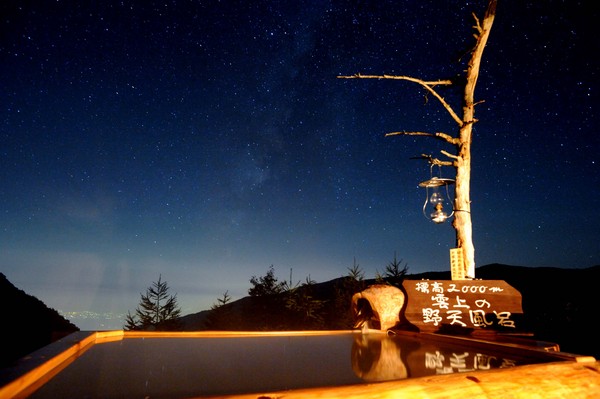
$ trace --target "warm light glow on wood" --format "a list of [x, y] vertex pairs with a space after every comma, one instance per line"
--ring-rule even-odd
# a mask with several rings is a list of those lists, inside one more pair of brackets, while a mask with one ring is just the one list
[[560, 362], [503, 369], [499, 371], [444, 375], [372, 384], [353, 386], [324, 388], [242, 395], [218, 396], [224, 399], [253, 399], [262, 398], [303, 399], [308, 398], [331, 399], [335, 398], [352, 399], [439, 399], [458, 398], [481, 399], [528, 399], [542, 397], [546, 399], [596, 399], [600, 393], [600, 362], [583, 365], [572, 362]]

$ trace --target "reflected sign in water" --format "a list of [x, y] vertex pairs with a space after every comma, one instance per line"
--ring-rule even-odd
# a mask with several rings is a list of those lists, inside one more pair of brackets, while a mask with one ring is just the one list
[[537, 363], [540, 359], [501, 355], [491, 350], [471, 349], [459, 343], [431, 341], [404, 336], [390, 336], [383, 334], [362, 334], [355, 331], [335, 334], [241, 336], [177, 338], [173, 337], [127, 338], [93, 345], [55, 376], [29, 396], [33, 398], [80, 397], [97, 397], [110, 398], [123, 397], [178, 398], [275, 391], [315, 387], [339, 386], [461, 372]]

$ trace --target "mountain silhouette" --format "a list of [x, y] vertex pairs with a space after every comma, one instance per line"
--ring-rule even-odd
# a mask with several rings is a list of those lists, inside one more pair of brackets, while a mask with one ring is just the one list
[[0, 340], [0, 368], [14, 365], [15, 361], [28, 354], [80, 329], [59, 314], [56, 310], [49, 308], [40, 300], [15, 287], [4, 274], [0, 273], [0, 303], [4, 303], [4, 310], [2, 316], [2, 325], [4, 339]]

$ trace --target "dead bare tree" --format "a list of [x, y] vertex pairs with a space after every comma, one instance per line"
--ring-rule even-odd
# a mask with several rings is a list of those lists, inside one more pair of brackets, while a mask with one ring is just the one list
[[456, 231], [456, 246], [462, 249], [464, 262], [463, 266], [465, 278], [475, 278], [475, 250], [473, 245], [471, 211], [470, 188], [472, 131], [473, 125], [477, 121], [474, 116], [475, 106], [474, 93], [479, 74], [482, 55], [492, 27], [496, 12], [497, 0], [490, 0], [482, 21], [473, 13], [476, 44], [471, 51], [471, 57], [467, 65], [461, 118], [436, 90], [437, 86], [452, 85], [452, 80], [441, 80], [429, 81], [407, 76], [385, 75], [363, 75], [359, 73], [351, 76], [338, 76], [338, 78], [353, 79], [388, 79], [403, 80], [417, 83], [440, 102], [458, 126], [458, 136], [440, 132], [430, 132], [404, 131], [387, 133], [386, 136], [406, 135], [431, 137], [455, 146], [455, 154], [445, 151], [440, 152], [446, 159], [440, 159], [427, 155], [423, 155], [431, 164], [454, 167], [456, 172], [455, 180], [456, 184], [455, 193], [453, 226]]

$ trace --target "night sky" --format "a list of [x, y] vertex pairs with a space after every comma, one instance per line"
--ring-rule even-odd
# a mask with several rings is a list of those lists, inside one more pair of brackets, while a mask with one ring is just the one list
[[[125, 313], [136, 308], [140, 294], [161, 275], [177, 298], [184, 315], [207, 309], [227, 291], [234, 300], [247, 295], [251, 276], [264, 276], [272, 264], [279, 279], [324, 281], [343, 276], [356, 261], [370, 279], [396, 257], [414, 273], [449, 270], [449, 249], [456, 245], [452, 224], [435, 225], [421, 213], [426, 193], [417, 184], [431, 176], [428, 163], [410, 158], [453, 148], [424, 137], [385, 137], [385, 133], [404, 130], [457, 133], [457, 126], [440, 104], [413, 82], [338, 78], [339, 74], [395, 74], [430, 80], [461, 77], [473, 45], [473, 11], [482, 18], [487, 1], [152, 1], [2, 1], [0, 7], [0, 269], [14, 285], [62, 312]], [[499, 1], [496, 18], [484, 55], [477, 88], [473, 148], [471, 201], [477, 267], [493, 263], [538, 267], [582, 268], [600, 264], [600, 133], [598, 13], [590, 1]], [[462, 86], [438, 89], [460, 116]], [[121, 328], [122, 321], [100, 324], [75, 319], [81, 329]], [[454, 169], [443, 168], [442, 177], [454, 178]]]

